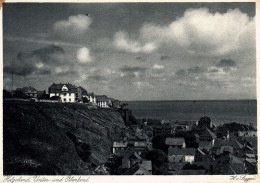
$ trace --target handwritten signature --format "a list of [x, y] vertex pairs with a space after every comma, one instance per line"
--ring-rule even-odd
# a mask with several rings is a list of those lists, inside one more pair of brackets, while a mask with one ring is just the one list
[[230, 180], [243, 180], [244, 181], [255, 180], [255, 178], [249, 177], [248, 177], [245, 175], [231, 175], [230, 178]]

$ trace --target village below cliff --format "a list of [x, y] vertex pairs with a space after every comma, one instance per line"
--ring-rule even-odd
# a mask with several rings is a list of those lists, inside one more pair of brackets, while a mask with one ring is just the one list
[[[4, 140], [4, 148], [10, 143], [15, 144], [22, 149], [26, 147], [26, 151], [16, 151], [9, 155], [10, 147], [4, 149], [4, 154], [5, 174], [20, 174], [19, 169], [26, 169], [28, 174], [45, 174], [50, 162], [43, 162], [36, 158], [35, 141], [38, 137], [31, 138], [27, 136], [19, 140], [15, 137], [25, 133], [18, 130], [16, 124], [23, 123], [30, 126], [26, 129], [28, 135], [31, 129], [36, 133], [34, 125], [38, 126], [36, 118], [35, 113], [43, 116], [50, 124], [55, 123], [55, 125], [62, 129], [60, 133], [65, 133], [64, 137], [74, 144], [71, 151], [76, 151], [75, 156], [80, 165], [68, 165], [67, 169], [84, 166], [87, 171], [74, 171], [75, 174], [125, 175], [225, 175], [248, 174], [257, 174], [257, 129], [250, 124], [241, 124], [232, 122], [216, 126], [209, 116], [204, 116], [196, 121], [179, 121], [151, 119], [136, 119], [126, 103], [123, 103], [116, 99], [110, 98], [105, 95], [97, 95], [93, 93], [88, 93], [86, 89], [67, 83], [52, 84], [49, 88], [48, 94], [44, 91], [38, 91], [32, 87], [25, 87], [10, 91], [4, 90], [3, 94], [4, 100]], [[46, 172], [50, 174], [64, 174], [73, 173], [68, 170]], [[95, 147], [98, 139], [107, 139], [101, 147]], [[47, 150], [47, 155], [51, 160], [51, 150]], [[52, 137], [48, 140], [44, 143], [51, 143]], [[50, 149], [59, 147], [52, 144]], [[46, 167], [39, 171], [40, 166]], [[58, 169], [64, 169], [64, 164]], [[41, 122], [44, 129], [45, 123]], [[37, 112], [32, 113], [33, 109]], [[65, 160], [69, 162], [74, 160]]]

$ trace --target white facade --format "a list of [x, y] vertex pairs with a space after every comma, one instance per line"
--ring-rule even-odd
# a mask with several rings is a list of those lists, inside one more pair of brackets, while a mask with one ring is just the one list
[[108, 103], [105, 101], [101, 101], [103, 102], [98, 102], [98, 106], [104, 108], [109, 108]]
[[192, 164], [194, 162], [195, 156], [193, 155], [171, 155], [173, 156], [168, 156], [168, 161], [171, 162], [186, 162]]
[[76, 97], [75, 93], [56, 93], [57, 94], [55, 95], [55, 93], [51, 93], [50, 94], [50, 98], [53, 96], [58, 96], [61, 98], [61, 102], [63, 103], [70, 102], [75, 102], [76, 101], [75, 98]]
[[61, 100], [62, 104], [63, 103], [70, 102], [68, 103], [76, 102], [76, 93], [72, 93], [68, 92], [68, 89], [66, 85], [65, 84], [62, 88], [62, 93], [50, 93], [50, 98], [54, 96], [59, 96]]
[[189, 162], [191, 164], [194, 162], [195, 156], [189, 155], [185, 155], [184, 161], [187, 162]]
[[90, 102], [96, 104], [96, 97], [94, 97], [90, 96], [89, 98]]

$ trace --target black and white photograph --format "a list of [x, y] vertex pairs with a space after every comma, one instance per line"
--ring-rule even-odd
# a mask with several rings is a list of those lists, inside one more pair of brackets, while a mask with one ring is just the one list
[[[256, 2], [76, 2], [7, 2], [2, 3], [2, 42], [3, 46], [2, 79], [2, 116], [3, 176], [71, 176], [67, 182], [83, 181], [84, 176], [101, 175], [126, 176], [143, 175], [172, 175], [227, 175], [234, 179], [244, 180], [243, 176], [258, 175], [257, 126], [257, 109]], [[82, 177], [73, 179], [72, 175]]]

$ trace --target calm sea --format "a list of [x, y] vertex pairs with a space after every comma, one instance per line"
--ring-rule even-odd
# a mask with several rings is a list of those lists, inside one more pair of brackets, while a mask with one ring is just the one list
[[216, 125], [217, 125], [229, 122], [237, 122], [245, 124], [253, 123], [255, 127], [257, 123], [257, 100], [215, 100], [213, 101], [127, 101], [128, 104], [133, 113], [136, 118], [155, 118], [159, 119], [180, 120], [199, 120], [199, 118], [205, 115], [210, 117]]

